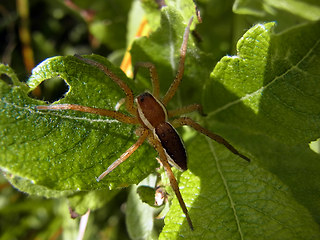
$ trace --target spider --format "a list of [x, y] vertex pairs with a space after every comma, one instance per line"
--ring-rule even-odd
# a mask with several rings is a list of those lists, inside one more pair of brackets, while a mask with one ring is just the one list
[[72, 110], [95, 114], [112, 118], [124, 123], [138, 125], [136, 133], [139, 137], [137, 141], [102, 173], [97, 179], [97, 182], [101, 180], [123, 162], [147, 140], [155, 149], [159, 153], [159, 158], [168, 176], [172, 188], [186, 217], [189, 226], [193, 231], [193, 225], [186, 206], [179, 190], [177, 181], [171, 169], [171, 165], [182, 171], [187, 170], [187, 155], [182, 141], [175, 128], [187, 125], [191, 127], [197, 131], [222, 144], [226, 147], [233, 153], [248, 161], [250, 161], [247, 157], [241, 154], [222, 137], [211, 132], [201, 126], [188, 117], [179, 117], [177, 116], [195, 111], [202, 113], [202, 107], [198, 104], [194, 104], [174, 110], [167, 111], [166, 106], [175, 94], [182, 80], [186, 55], [188, 38], [193, 17], [191, 17], [184, 32], [182, 44], [180, 50], [180, 57], [177, 74], [174, 80], [164, 96], [160, 98], [160, 90], [158, 76], [155, 66], [151, 63], [147, 62], [138, 62], [135, 67], [134, 76], [140, 66], [148, 69], [150, 74], [153, 87], [152, 93], [145, 92], [134, 98], [132, 90], [128, 87], [129, 86], [113, 73], [105, 66], [93, 60], [84, 58], [76, 55], [76, 57], [88, 64], [92, 65], [100, 69], [120, 87], [126, 95], [125, 100], [125, 106], [130, 115], [128, 115], [115, 111], [72, 104], [58, 104], [42, 106], [37, 106], [37, 110]]

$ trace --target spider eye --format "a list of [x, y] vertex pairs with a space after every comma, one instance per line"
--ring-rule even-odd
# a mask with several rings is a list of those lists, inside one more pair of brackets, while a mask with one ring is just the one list
[[141, 102], [144, 102], [145, 98], [149, 98], [152, 97], [153, 99], [153, 97], [150, 93], [146, 92], [144, 93], [143, 93], [138, 96], [138, 100]]

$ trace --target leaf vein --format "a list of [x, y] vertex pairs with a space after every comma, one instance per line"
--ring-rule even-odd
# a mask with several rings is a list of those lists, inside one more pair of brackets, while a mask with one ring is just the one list
[[[176, 71], [175, 60], [174, 54], [175, 52], [175, 47], [173, 39], [172, 29], [170, 27], [169, 29], [169, 36], [168, 34], [169, 40], [168, 38], [169, 50], [170, 50], [169, 53], [170, 53], [169, 56], [169, 60], [171, 67], [174, 73]], [[164, 13], [168, 16], [167, 17], [169, 25], [172, 25], [169, 13], [167, 12]]]
[[234, 216], [237, 226], [240, 237], [241, 240], [243, 240], [244, 239], [240, 223], [235, 206], [235, 204], [232, 197], [226, 180], [223, 173], [216, 154], [212, 144], [212, 141], [206, 138], [206, 140], [208, 143], [209, 147], [214, 159], [215, 159], [217, 170], [221, 178], [229, 200]]
[[6, 104], [13, 106], [14, 108], [26, 110], [30, 112], [30, 113], [42, 115], [49, 115], [66, 119], [76, 120], [85, 121], [92, 123], [94, 122], [113, 123], [117, 123], [120, 121], [113, 119], [92, 119], [84, 117], [79, 117], [67, 115], [60, 114], [58, 113], [46, 112], [38, 111], [33, 108], [20, 106], [6, 101], [3, 99], [0, 100]]

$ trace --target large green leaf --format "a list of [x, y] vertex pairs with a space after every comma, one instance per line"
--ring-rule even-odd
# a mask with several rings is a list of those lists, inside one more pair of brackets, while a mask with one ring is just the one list
[[[320, 206], [318, 200], [320, 193], [319, 174], [320, 170], [319, 155], [310, 150], [308, 143], [320, 137], [319, 130], [319, 101], [320, 95], [318, 89], [320, 71], [318, 67], [320, 50], [319, 46], [320, 40], [319, 32], [314, 32], [320, 24], [316, 22], [300, 26], [280, 34], [272, 34], [272, 24], [258, 25], [249, 30], [238, 43], [238, 56], [224, 57], [216, 66], [211, 76], [212, 80], [207, 84], [204, 96], [204, 104], [211, 110], [209, 114], [211, 129], [221, 133], [228, 139], [236, 143], [240, 148], [245, 149], [264, 167], [276, 175], [290, 187], [296, 199], [310, 210], [315, 219], [319, 222]], [[213, 95], [217, 97], [213, 102], [209, 96]]]
[[307, 209], [296, 202], [287, 186], [282, 183], [276, 176], [264, 170], [255, 163], [247, 163], [241, 159], [234, 156], [222, 146], [202, 136], [198, 136], [187, 144], [189, 156], [189, 170], [181, 175], [180, 182], [180, 189], [188, 207], [194, 226], [194, 231], [190, 230], [178, 203], [175, 199], [165, 220], [166, 224], [159, 239], [286, 239], [316, 239], [320, 237], [318, 226], [311, 217]]
[[[316, 22], [296, 28], [281, 34], [272, 34], [273, 23], [262, 25], [257, 25], [248, 31], [239, 41], [237, 46], [238, 52], [237, 56], [229, 56], [222, 58], [213, 71], [211, 76], [212, 80], [208, 82], [204, 96], [204, 105], [210, 119], [215, 119], [227, 124], [237, 126], [243, 130], [254, 133], [260, 133], [290, 144], [307, 143], [318, 138], [320, 129], [319, 107], [320, 95], [318, 86], [320, 45], [320, 32], [313, 29], [319, 29], [320, 23]], [[213, 102], [212, 94], [217, 98]]]
[[[34, 69], [28, 83], [29, 87], [19, 82], [5, 70], [1, 71], [12, 77], [14, 85], [9, 85], [1, 80], [1, 143], [1, 160], [1, 167], [9, 178], [19, 177], [24, 183], [23, 191], [32, 192], [34, 186], [38, 195], [50, 196], [50, 193], [39, 192], [39, 186], [51, 190], [69, 190], [73, 191], [101, 189], [106, 187], [121, 186], [140, 181], [155, 167], [156, 163], [150, 147], [146, 145], [141, 148], [129, 158], [128, 163], [120, 166], [117, 172], [112, 173], [100, 182], [96, 182], [95, 178], [101, 173], [128, 148], [132, 145], [137, 138], [134, 133], [135, 127], [120, 123], [112, 119], [104, 118], [95, 115], [69, 111], [37, 111], [33, 106], [45, 104], [44, 102], [30, 98], [27, 93], [43, 81], [55, 77], [59, 77], [65, 80], [70, 87], [69, 92], [58, 103], [71, 103], [94, 107], [114, 109], [115, 103], [125, 96], [118, 87], [98, 69], [78, 60], [74, 57], [55, 57], [45, 61]], [[113, 67], [101, 57], [95, 58], [108, 66], [117, 74], [126, 80], [125, 75], [119, 70]], [[148, 156], [153, 160], [139, 163], [142, 165], [134, 169], [132, 164], [143, 155]], [[52, 192], [52, 196], [56, 196], [56, 192]]]
[[[212, 141], [199, 136], [186, 143], [189, 155], [189, 171], [183, 173], [180, 179], [180, 186], [196, 230], [191, 232], [176, 200], [175, 200], [165, 221], [166, 225], [161, 235], [162, 239], [182, 238], [193, 239], [197, 238], [214, 239], [314, 239], [319, 238], [319, 228], [313, 219], [319, 220], [319, 190], [320, 156], [310, 150], [307, 144], [310, 140], [319, 138], [318, 106], [319, 98], [318, 84], [319, 34], [314, 36], [314, 29], [319, 27], [319, 23], [308, 24], [278, 35], [272, 33], [273, 23], [257, 25], [248, 31], [238, 43], [238, 55], [224, 58], [217, 64], [204, 91], [204, 104], [208, 116], [203, 122], [213, 131], [222, 135], [232, 142], [238, 149], [253, 160], [249, 165], [238, 158], [232, 157], [225, 148], [212, 143]], [[301, 42], [304, 37], [309, 40]]]

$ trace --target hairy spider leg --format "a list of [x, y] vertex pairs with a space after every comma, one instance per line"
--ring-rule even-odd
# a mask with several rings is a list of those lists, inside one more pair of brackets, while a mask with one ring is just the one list
[[178, 71], [174, 80], [170, 86], [168, 90], [162, 100], [162, 103], [166, 106], [171, 99], [175, 94], [181, 82], [184, 72], [184, 66], [186, 55], [188, 39], [191, 25], [192, 24], [193, 16], [192, 16], [189, 21], [184, 33], [183, 37], [183, 41], [180, 50], [180, 58], [178, 67]]
[[137, 118], [126, 115], [120, 112], [104, 109], [90, 107], [73, 104], [56, 104], [52, 105], [43, 105], [35, 106], [36, 109], [41, 110], [71, 110], [78, 111], [105, 116], [116, 119], [117, 120], [124, 123], [133, 124], [138, 124], [139, 122]]
[[223, 138], [220, 136], [211, 132], [204, 128], [202, 126], [195, 122], [191, 119], [187, 117], [183, 117], [175, 119], [170, 123], [175, 127], [180, 127], [184, 125], [185, 125], [189, 126], [193, 128], [197, 131], [205, 135], [228, 148], [231, 152], [237, 155], [243, 159], [249, 162], [250, 162], [250, 159], [240, 153], [229, 143]]
[[95, 179], [99, 182], [102, 179], [112, 171], [119, 165], [123, 162], [135, 152], [142, 144], [148, 136], [149, 135], [149, 131], [148, 130], [144, 130], [142, 134], [139, 138], [136, 143], [132, 145], [132, 146], [115, 161], [111, 164], [105, 172], [104, 172], [97, 178]]
[[173, 117], [178, 116], [189, 113], [196, 111], [198, 111], [202, 116], [206, 116], [207, 115], [203, 113], [202, 105], [198, 104], [193, 104], [180, 108], [173, 110], [169, 110], [168, 113], [168, 118], [172, 118]]
[[163, 148], [160, 142], [153, 137], [155, 136], [150, 136], [148, 139], [157, 151], [159, 155], [160, 159], [161, 162], [166, 172], [170, 182], [170, 184], [174, 192], [183, 211], [186, 216], [187, 221], [190, 228], [192, 230], [194, 229], [193, 225], [186, 206], [181, 194], [179, 188], [178, 184], [169, 164], [165, 153]]
[[137, 62], [134, 67], [134, 79], [136, 76], [137, 72], [140, 67], [148, 68], [150, 75], [150, 76], [152, 83], [152, 87], [153, 91], [152, 94], [155, 98], [159, 99], [160, 97], [160, 90], [158, 74], [156, 69], [155, 65], [149, 62]]
[[75, 55], [75, 57], [86, 63], [96, 67], [100, 69], [102, 71], [118, 85], [124, 92], [126, 96], [126, 107], [128, 112], [135, 116], [136, 116], [136, 109], [134, 105], [134, 98], [132, 90], [128, 87], [128, 85], [112, 72], [105, 66], [102, 64], [91, 59], [84, 58], [78, 55]]

